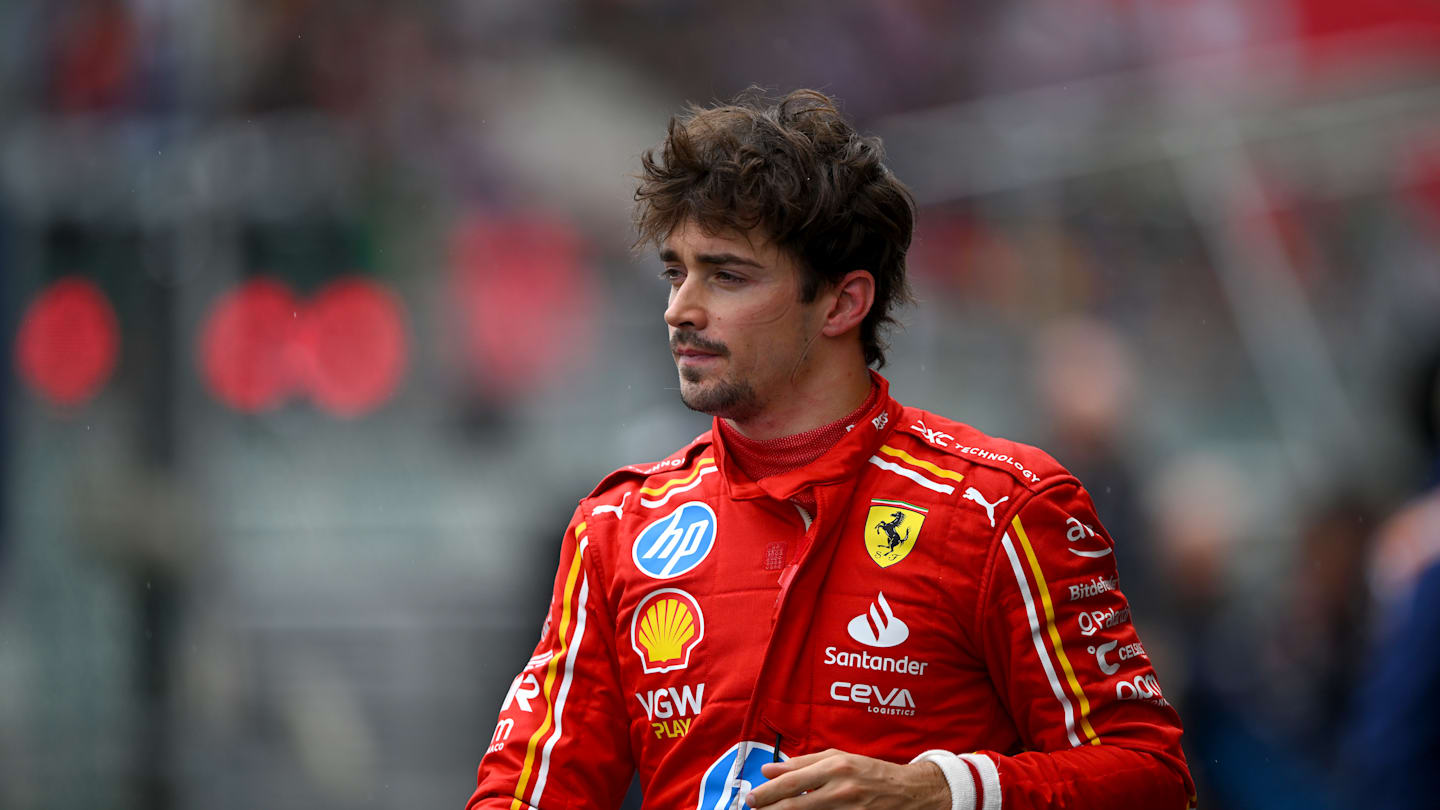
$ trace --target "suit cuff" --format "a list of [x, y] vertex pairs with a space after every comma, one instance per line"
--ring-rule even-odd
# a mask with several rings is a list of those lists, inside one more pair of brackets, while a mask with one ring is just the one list
[[976, 806], [976, 784], [970, 765], [958, 755], [944, 750], [934, 749], [924, 752], [912, 759], [911, 763], [933, 762], [940, 768], [949, 788], [951, 799], [951, 810], [980, 810]]
[[1001, 810], [1001, 787], [997, 764], [993, 758], [983, 754], [969, 753], [960, 755], [959, 758], [972, 767], [979, 780], [979, 797], [976, 810]]

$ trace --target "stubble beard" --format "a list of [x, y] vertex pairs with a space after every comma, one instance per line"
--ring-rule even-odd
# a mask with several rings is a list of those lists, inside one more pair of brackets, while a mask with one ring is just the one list
[[758, 410], [758, 399], [754, 390], [748, 383], [722, 379], [712, 380], [707, 384], [703, 374], [697, 370], [683, 368], [679, 370], [681, 399], [683, 403], [692, 410], [718, 417], [742, 420]]
[[[759, 402], [755, 390], [748, 382], [731, 380], [717, 374], [711, 378], [705, 371], [677, 364], [680, 382], [681, 401], [692, 410], [723, 418], [743, 419], [759, 411]], [[673, 352], [684, 346], [691, 346], [728, 359], [731, 353], [723, 343], [705, 338], [688, 329], [678, 329], [671, 332], [669, 341]]]

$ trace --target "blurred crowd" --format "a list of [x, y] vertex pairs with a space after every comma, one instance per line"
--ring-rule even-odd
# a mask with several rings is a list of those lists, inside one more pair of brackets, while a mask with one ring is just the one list
[[910, 269], [918, 295], [884, 369], [899, 399], [1047, 449], [1086, 483], [1117, 546], [1122, 583], [1168, 698], [1179, 707], [1204, 809], [1432, 806], [1422, 779], [1440, 760], [1440, 169], [1440, 10], [1423, 0], [1358, 5], [1327, 0], [946, 3], [932, 0], [701, 4], [687, 0], [203, 0], [14, 0], [0, 5], [0, 324], [9, 362], [0, 389], [0, 808], [458, 807], [469, 793], [503, 695], [538, 631], [560, 535], [575, 500], [613, 466], [661, 458], [709, 424], [679, 405], [660, 318], [665, 292], [652, 257], [631, 250], [631, 174], [681, 104], [727, 98], [748, 87], [825, 89], [886, 148], [922, 208]]

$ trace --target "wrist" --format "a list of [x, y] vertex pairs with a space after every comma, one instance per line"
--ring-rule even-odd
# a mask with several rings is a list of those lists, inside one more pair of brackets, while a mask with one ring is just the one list
[[976, 787], [970, 766], [958, 756], [950, 752], [941, 750], [929, 750], [912, 759], [912, 764], [927, 764], [932, 767], [926, 769], [943, 777], [944, 795], [948, 796], [948, 802], [936, 806], [953, 810], [976, 810]]
[[954, 806], [951, 789], [943, 768], [934, 760], [913, 763], [920, 775], [914, 799], [916, 807], [928, 810], [953, 810]]

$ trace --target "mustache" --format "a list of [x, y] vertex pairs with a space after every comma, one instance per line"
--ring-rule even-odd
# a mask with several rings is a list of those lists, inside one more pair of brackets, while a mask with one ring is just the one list
[[729, 352], [727, 347], [723, 343], [709, 340], [700, 336], [696, 333], [688, 330], [682, 331], [677, 330], [670, 338], [670, 346], [673, 353], [686, 347], [722, 356], [728, 356]]

